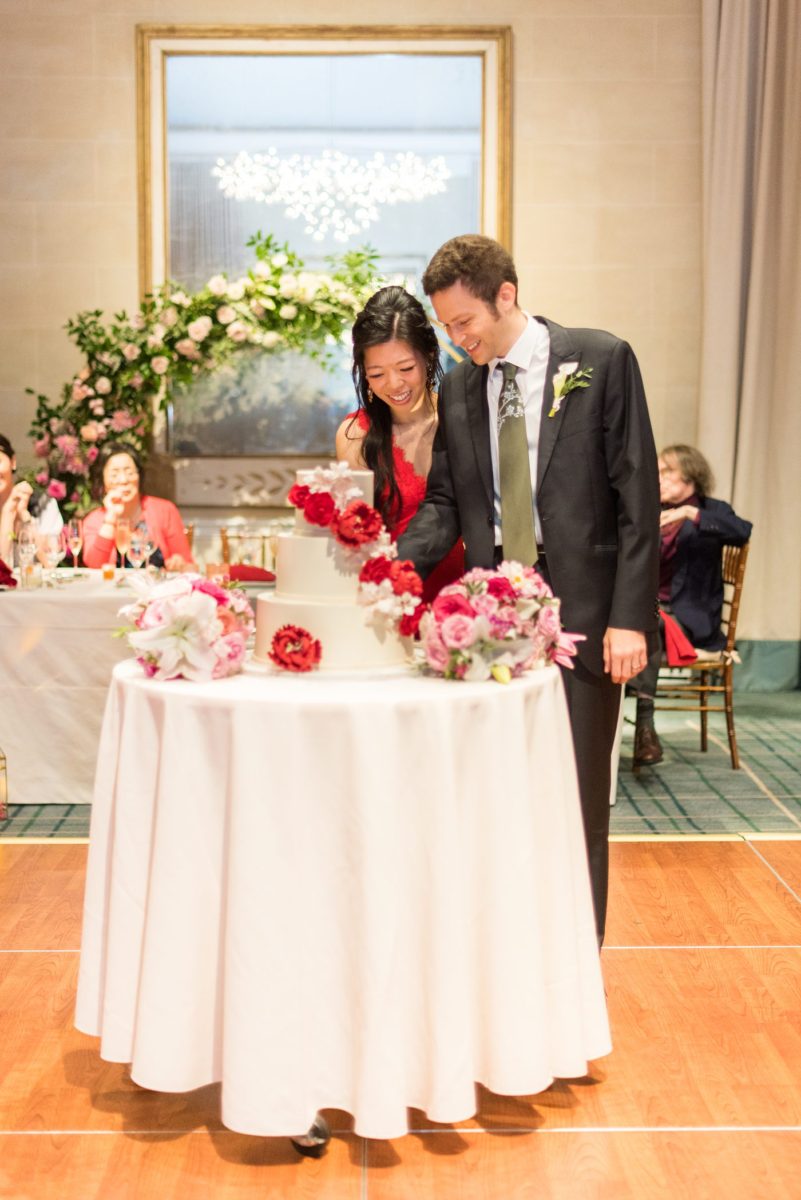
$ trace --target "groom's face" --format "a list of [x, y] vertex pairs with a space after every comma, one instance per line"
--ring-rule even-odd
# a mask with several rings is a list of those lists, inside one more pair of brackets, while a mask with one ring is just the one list
[[458, 281], [450, 287], [433, 293], [430, 298], [438, 319], [453, 343], [465, 351], [476, 365], [483, 365], [506, 354], [517, 338], [512, 314], [520, 312], [515, 303], [516, 291], [512, 283], [503, 283], [496, 299], [495, 310], [483, 300], [472, 293], [462, 282]]

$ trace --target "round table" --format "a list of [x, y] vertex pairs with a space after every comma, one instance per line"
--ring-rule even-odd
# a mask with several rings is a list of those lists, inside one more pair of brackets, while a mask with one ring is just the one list
[[582, 1077], [590, 1060], [609, 1053], [610, 1041], [594, 924], [568, 719], [559, 672], [549, 667], [508, 685], [455, 683], [403, 673], [355, 677], [291, 676], [252, 666], [238, 677], [206, 684], [147, 681], [134, 662], [115, 667], [103, 725], [93, 804], [76, 1025], [100, 1039], [103, 1059], [131, 1063], [132, 1079], [146, 1088], [173, 1092], [222, 1081], [222, 1121], [237, 1132], [273, 1136], [302, 1132], [320, 1108], [346, 1109], [363, 1137], [391, 1138], [407, 1132], [407, 1106], [421, 1109], [435, 1122], [461, 1121], [476, 1112], [475, 1082], [501, 1094], [536, 1094], [557, 1077]]

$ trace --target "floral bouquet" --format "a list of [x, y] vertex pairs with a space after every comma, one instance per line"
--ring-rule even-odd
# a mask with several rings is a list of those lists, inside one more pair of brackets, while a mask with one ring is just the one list
[[135, 575], [129, 580], [140, 596], [135, 602], [122, 608], [119, 614], [126, 622], [119, 634], [124, 634], [148, 677], [163, 680], [182, 678], [200, 681], [220, 678], [240, 672], [245, 658], [247, 639], [254, 625], [253, 611], [245, 594], [194, 574], [183, 574], [156, 585]]
[[555, 663], [571, 668], [577, 645], [585, 636], [563, 632], [559, 614], [560, 603], [536, 569], [513, 562], [502, 562], [497, 570], [472, 569], [458, 582], [443, 588], [421, 620], [420, 627], [425, 669], [448, 679], [481, 681], [492, 678], [499, 682], [507, 682], [527, 670]]

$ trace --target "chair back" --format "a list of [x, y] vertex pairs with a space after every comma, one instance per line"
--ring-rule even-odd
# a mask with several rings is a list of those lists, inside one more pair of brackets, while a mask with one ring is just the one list
[[267, 533], [243, 527], [221, 527], [220, 532], [222, 562], [226, 564], [248, 564], [266, 568], [269, 549]]
[[727, 545], [723, 547], [722, 562], [722, 575], [724, 588], [721, 627], [726, 637], [725, 652], [731, 652], [735, 645], [736, 630], [744, 578], [750, 543], [739, 546]]
[[191, 522], [184, 525], [184, 533], [187, 539], [188, 544], [191, 552], [193, 550], [194, 530], [194, 523]]

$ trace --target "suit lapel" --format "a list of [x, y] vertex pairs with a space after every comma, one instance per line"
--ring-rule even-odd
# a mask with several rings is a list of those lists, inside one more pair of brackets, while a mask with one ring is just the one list
[[572, 344], [569, 330], [542, 317], [537, 318], [548, 327], [550, 338], [550, 350], [541, 411], [537, 465], [537, 490], [539, 490], [548, 467], [563, 420], [566, 406], [564, 402], [557, 413], [553, 417], [549, 417], [554, 398], [553, 379], [561, 364], [568, 361], [580, 363], [581, 354]]
[[493, 487], [488, 412], [486, 400], [486, 392], [488, 367], [465, 370], [465, 402], [470, 430], [480, 477], [491, 506], [493, 502]]

